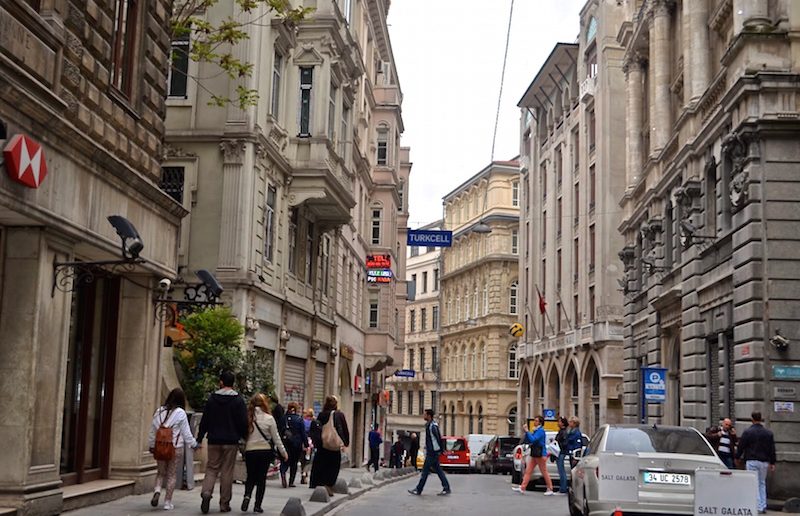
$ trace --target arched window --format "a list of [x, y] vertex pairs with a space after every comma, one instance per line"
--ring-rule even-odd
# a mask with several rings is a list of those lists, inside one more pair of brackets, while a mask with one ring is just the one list
[[376, 164], [380, 166], [386, 166], [390, 163], [389, 136], [389, 127], [386, 125], [382, 125], [377, 128], [377, 147]]
[[465, 319], [469, 319], [471, 316], [471, 312], [470, 295], [468, 291], [465, 291], [465, 295], [464, 299], [465, 303]]
[[478, 424], [477, 433], [482, 435], [483, 431], [483, 412], [482, 405], [478, 405]]
[[518, 375], [517, 364], [517, 348], [516, 344], [512, 344], [509, 348], [508, 353], [508, 377], [511, 379], [516, 379]]
[[456, 320], [457, 322], [461, 321], [461, 296], [457, 294], [456, 299]]
[[509, 303], [509, 313], [512, 315], [516, 315], [518, 312], [517, 308], [518, 302], [518, 284], [515, 280], [510, 286]]
[[474, 343], [471, 348], [471, 378], [476, 380], [477, 376], [477, 365], [478, 359]]
[[477, 318], [479, 314], [479, 304], [478, 289], [477, 285], [474, 286], [473, 295], [473, 318]]
[[487, 364], [486, 346], [482, 342], [481, 347], [481, 378], [486, 378]]
[[596, 397], [600, 396], [600, 383], [599, 372], [595, 367], [592, 377], [591, 389], [592, 397]]
[[573, 371], [572, 377], [572, 381], [571, 396], [574, 397], [578, 397], [579, 387], [578, 377], [576, 373]]
[[471, 404], [470, 404], [468, 408], [468, 424], [469, 434], [473, 434], [474, 432], [473, 408]]
[[512, 436], [516, 436], [518, 427], [517, 422], [517, 411], [516, 406], [510, 409], [507, 417], [508, 421], [508, 435]]

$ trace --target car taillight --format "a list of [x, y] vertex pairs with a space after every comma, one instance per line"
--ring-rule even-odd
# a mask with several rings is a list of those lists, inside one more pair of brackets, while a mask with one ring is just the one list
[[613, 516], [624, 516], [623, 512], [620, 508], [616, 508], [613, 514]]
[[519, 449], [518, 448], [515, 452], [515, 459], [520, 460], [522, 456], [521, 450]]

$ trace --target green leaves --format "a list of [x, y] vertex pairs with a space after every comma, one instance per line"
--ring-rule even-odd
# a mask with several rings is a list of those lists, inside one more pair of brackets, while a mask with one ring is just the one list
[[[248, 26], [268, 24], [272, 16], [292, 26], [313, 12], [313, 8], [292, 8], [289, 0], [235, 0], [235, 4], [241, 14], [234, 17], [229, 16], [216, 24], [207, 20], [205, 16], [206, 12], [216, 6], [219, 0], [188, 0], [176, 3], [171, 23], [172, 39], [191, 33], [191, 49], [188, 55], [193, 62], [216, 64], [223, 73], [233, 80], [248, 79], [252, 74], [254, 64], [238, 59], [234, 54], [234, 47], [249, 39]], [[203, 83], [204, 79], [190, 74], [189, 77], [210, 94], [209, 105], [221, 107], [232, 104], [242, 109], [256, 105], [259, 99], [256, 89], [251, 89], [240, 82], [235, 89], [235, 95], [229, 97], [227, 91], [223, 94], [210, 91]], [[266, 13], [257, 15], [262, 8]]]

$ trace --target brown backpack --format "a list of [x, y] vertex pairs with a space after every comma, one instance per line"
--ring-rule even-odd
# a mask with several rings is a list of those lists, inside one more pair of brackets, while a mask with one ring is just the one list
[[178, 438], [176, 437], [174, 444], [173, 441], [173, 432], [171, 427], [164, 426], [166, 422], [169, 418], [171, 411], [168, 410], [155, 434], [155, 441], [153, 454], [155, 459], [158, 461], [169, 461], [173, 459], [175, 455], [175, 450]]

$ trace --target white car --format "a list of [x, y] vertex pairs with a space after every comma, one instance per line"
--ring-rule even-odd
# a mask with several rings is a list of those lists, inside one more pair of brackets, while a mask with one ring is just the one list
[[[529, 455], [529, 444], [520, 444], [515, 447], [513, 454], [512, 484], [520, 484], [527, 464], [527, 459]], [[546, 468], [553, 484], [557, 487], [560, 477], [556, 462], [551, 460], [548, 455]], [[533, 489], [538, 483], [542, 482], [542, 475], [537, 467], [533, 472], [527, 488], [529, 490]], [[546, 435], [547, 443], [554, 442], [557, 432], [547, 430]], [[582, 434], [584, 447], [588, 445], [589, 439], [586, 434]], [[568, 478], [570, 478], [570, 465], [566, 461], [565, 466]]]
[[477, 456], [481, 451], [486, 443], [493, 439], [496, 436], [491, 434], [469, 434], [467, 437], [467, 442], [470, 458], [469, 471], [477, 471], [476, 462]]

